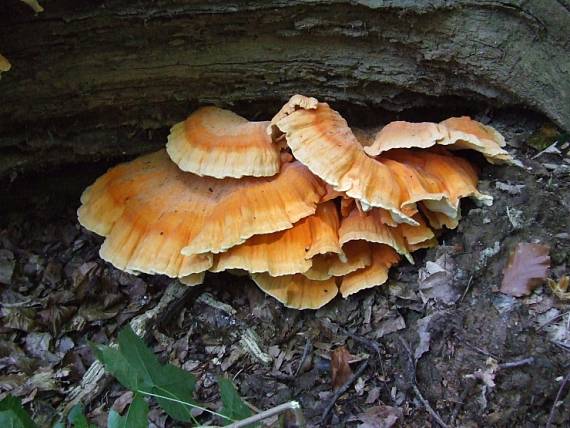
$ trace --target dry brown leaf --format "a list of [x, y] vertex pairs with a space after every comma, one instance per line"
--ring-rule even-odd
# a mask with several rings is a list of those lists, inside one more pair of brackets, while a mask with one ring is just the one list
[[358, 415], [350, 420], [358, 420], [362, 422], [357, 428], [391, 428], [397, 421], [403, 417], [403, 413], [401, 408], [383, 405], [379, 405], [370, 408], [365, 412]]
[[570, 300], [570, 293], [568, 289], [570, 285], [570, 276], [566, 275], [559, 278], [558, 282], [554, 280], [549, 278], [547, 282], [551, 290], [559, 299], [564, 300]]
[[503, 279], [500, 291], [503, 293], [518, 297], [529, 294], [546, 279], [550, 263], [549, 248], [547, 245], [528, 243], [519, 243], [509, 258], [507, 265], [503, 271]]
[[331, 354], [332, 383], [333, 389], [336, 390], [345, 383], [351, 377], [353, 373], [349, 365], [349, 362], [352, 358], [352, 356], [346, 348], [347, 347], [342, 346], [342, 347], [335, 349]]

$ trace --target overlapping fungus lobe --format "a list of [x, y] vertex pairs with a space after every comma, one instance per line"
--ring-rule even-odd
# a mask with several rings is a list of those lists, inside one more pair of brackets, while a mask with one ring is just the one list
[[172, 127], [166, 148], [112, 168], [84, 191], [78, 213], [79, 222], [86, 228], [105, 237], [99, 255], [119, 269], [134, 273], [162, 274], [177, 278], [188, 286], [202, 283], [206, 271], [246, 271], [262, 290], [289, 307], [299, 309], [316, 309], [331, 301], [339, 292], [345, 297], [364, 289], [385, 284], [390, 268], [403, 256], [412, 262], [413, 251], [437, 245], [437, 229], [457, 227], [460, 216], [460, 200], [468, 196], [488, 205], [492, 198], [477, 191], [477, 171], [468, 161], [453, 154], [449, 151], [469, 149], [480, 152], [492, 163], [511, 162], [501, 135], [493, 129], [467, 117], [451, 118], [439, 123], [393, 122], [381, 128], [353, 131], [344, 118], [327, 104], [310, 97], [295, 94], [269, 122], [252, 122], [232, 112], [215, 107], [203, 107]]

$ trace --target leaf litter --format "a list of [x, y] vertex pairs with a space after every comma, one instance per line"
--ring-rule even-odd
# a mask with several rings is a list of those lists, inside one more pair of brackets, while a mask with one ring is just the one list
[[[415, 266], [403, 265], [392, 272], [386, 285], [314, 312], [289, 311], [262, 294], [246, 280], [223, 275], [209, 275], [206, 285], [193, 291], [172, 311], [152, 324], [147, 339], [160, 364], [168, 362], [191, 372], [197, 379], [193, 398], [215, 409], [222, 409], [217, 379], [225, 374], [238, 386], [240, 396], [259, 409], [268, 409], [294, 398], [300, 400], [308, 423], [317, 424], [333, 392], [330, 353], [344, 345], [358, 358], [353, 370], [365, 360], [370, 365], [335, 403], [329, 424], [366, 423], [354, 417], [369, 413], [374, 416], [377, 405], [393, 407], [403, 425], [433, 426], [432, 418], [409, 386], [399, 336], [416, 345], [412, 352], [416, 364], [418, 388], [443, 419], [450, 417], [465, 390], [466, 375], [489, 369], [485, 363], [491, 353], [499, 363], [533, 354], [542, 364], [499, 372], [482, 411], [480, 386], [467, 392], [455, 420], [465, 426], [519, 424], [532, 418], [531, 424], [544, 426], [559, 385], [552, 380], [564, 374], [567, 362], [568, 302], [549, 290], [496, 306], [499, 288], [506, 251], [518, 242], [542, 241], [551, 247], [552, 264], [558, 279], [568, 262], [567, 244], [568, 218], [559, 216], [569, 195], [565, 175], [552, 177], [535, 161], [523, 159], [533, 171], [506, 168], [499, 178], [509, 186], [488, 186], [496, 205], [484, 209], [465, 206], [459, 231], [445, 232], [440, 238], [448, 252], [447, 261], [436, 248], [418, 254]], [[55, 210], [54, 205], [37, 209], [37, 216], [17, 214], [3, 218], [0, 227], [0, 249], [8, 251], [0, 261], [0, 274], [11, 280], [0, 287], [2, 319], [0, 323], [0, 394], [17, 393], [34, 416], [48, 418], [95, 361], [87, 342], [107, 345], [116, 340], [118, 332], [134, 317], [154, 307], [168, 284], [167, 278], [128, 275], [117, 271], [96, 257], [100, 239], [76, 227], [74, 210]], [[116, 414], [123, 418], [131, 397], [119, 382], [111, 382], [102, 394], [83, 404], [90, 422], [106, 425], [113, 403], [117, 402]], [[171, 428], [175, 423], [153, 400], [146, 398], [149, 420], [155, 426]], [[508, 206], [523, 211], [523, 219], [536, 219], [531, 227], [514, 228], [505, 214]], [[251, 340], [272, 362], [264, 363], [239, 342], [243, 332], [252, 330]], [[427, 266], [427, 261], [437, 264], [433, 279], [424, 276], [421, 290], [416, 266]], [[568, 416], [558, 410], [556, 424], [568, 424]], [[203, 293], [208, 293], [220, 308], [209, 306]], [[323, 319], [329, 319], [338, 329], [323, 328]], [[34, 383], [25, 383], [37, 372]], [[435, 314], [445, 309], [445, 318]]]

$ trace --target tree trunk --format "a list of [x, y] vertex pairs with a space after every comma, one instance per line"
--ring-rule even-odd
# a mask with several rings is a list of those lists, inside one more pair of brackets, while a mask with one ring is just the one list
[[401, 111], [416, 107], [452, 108], [467, 112], [476, 108], [521, 107], [543, 114], [568, 131], [570, 127], [570, 60], [569, 53], [570, 3], [566, 0], [520, 1], [430, 0], [360, 0], [327, 2], [315, 0], [199, 1], [163, 0], [150, 2], [134, 1], [52, 0], [44, 4], [46, 11], [36, 16], [26, 5], [15, 0], [6, 0], [0, 4], [0, 52], [10, 60], [13, 68], [0, 79], [0, 178], [15, 170], [34, 170], [50, 165], [111, 158], [142, 152], [164, 144], [169, 125], [181, 120], [196, 106], [208, 103], [231, 107], [248, 116], [268, 118], [293, 93], [307, 94], [341, 106], [363, 106], [374, 111]]

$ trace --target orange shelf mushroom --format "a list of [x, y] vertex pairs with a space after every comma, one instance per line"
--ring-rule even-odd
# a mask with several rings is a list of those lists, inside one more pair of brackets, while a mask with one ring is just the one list
[[210, 271], [217, 272], [233, 269], [242, 269], [251, 273], [259, 273], [266, 272], [273, 276], [288, 275], [305, 272], [311, 268], [313, 257], [320, 254], [335, 253], [340, 253], [341, 249], [338, 240], [338, 234], [339, 220], [336, 208], [333, 202], [329, 201], [319, 205], [314, 215], [302, 219], [291, 228], [283, 231], [267, 234], [255, 235], [243, 243], [217, 255]]
[[258, 177], [276, 175], [280, 168], [280, 148], [273, 144], [270, 137], [265, 132], [269, 122], [250, 122], [246, 119], [230, 111], [214, 107], [205, 107], [196, 111], [183, 122], [174, 125], [171, 130], [166, 147], [168, 154], [181, 170], [193, 173], [197, 175], [218, 178], [251, 176]]
[[451, 150], [459, 150], [468, 149], [481, 152], [490, 163], [512, 163], [512, 158], [504, 148], [506, 143], [502, 135], [492, 128], [474, 120], [467, 116], [449, 118], [437, 124], [428, 122], [416, 123], [398, 121], [388, 124], [373, 136], [368, 138], [372, 141], [364, 150], [369, 155], [374, 157], [393, 149], [410, 148], [417, 148], [426, 149], [438, 145], [444, 146]]
[[247, 272], [258, 287], [287, 306], [296, 309], [316, 309], [331, 301], [339, 292], [345, 298], [361, 290], [381, 285], [387, 281], [389, 269], [404, 257], [413, 263], [412, 252], [437, 245], [437, 230], [456, 228], [460, 219], [460, 201], [468, 197], [487, 205], [492, 203], [491, 197], [478, 191], [477, 169], [466, 160], [448, 151], [469, 149], [480, 152], [492, 163], [511, 162], [512, 158], [504, 149], [505, 141], [498, 132], [467, 117], [451, 118], [439, 123], [394, 122], [381, 128], [353, 131], [339, 113], [314, 98], [295, 94], [269, 122], [251, 122], [232, 112], [215, 107], [203, 107], [172, 127], [166, 148], [112, 168], [84, 191], [78, 213], [80, 224], [105, 238], [99, 255], [119, 269], [134, 273], [164, 274], [190, 286], [202, 284], [206, 272]]
[[273, 277], [268, 274], [252, 274], [252, 280], [267, 294], [275, 298], [289, 308], [300, 309], [318, 309], [331, 301], [338, 293], [338, 289], [335, 279], [331, 278], [321, 281], [317, 281], [309, 279], [301, 274]]

